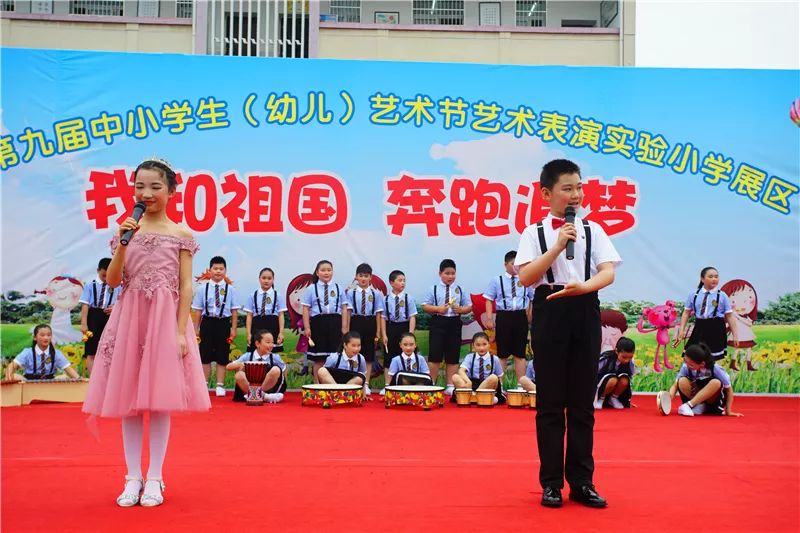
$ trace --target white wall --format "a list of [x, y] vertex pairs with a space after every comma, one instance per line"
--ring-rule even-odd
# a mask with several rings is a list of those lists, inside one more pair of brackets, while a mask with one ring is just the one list
[[672, 0], [636, 0], [636, 66], [649, 67], [743, 68], [799, 69], [800, 65], [800, 4], [797, 0]]

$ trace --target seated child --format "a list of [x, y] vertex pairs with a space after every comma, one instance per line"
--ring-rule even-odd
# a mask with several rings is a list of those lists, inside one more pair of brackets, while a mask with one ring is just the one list
[[[467, 354], [458, 371], [453, 377], [453, 382], [456, 388], [470, 388], [474, 391], [478, 389], [496, 389], [494, 403], [505, 403], [505, 399], [502, 393], [501, 381], [503, 374], [501, 363], [498, 357], [489, 353], [490, 342], [487, 333], [479, 332], [473, 336], [472, 345], [473, 352]], [[450, 400], [455, 403], [455, 394]]]
[[729, 375], [719, 366], [715, 365], [714, 358], [708, 346], [704, 342], [686, 347], [683, 356], [684, 362], [678, 373], [676, 381], [670, 388], [669, 393], [672, 399], [678, 392], [683, 403], [678, 410], [678, 414], [684, 416], [692, 416], [704, 414], [712, 415], [743, 416], [741, 413], [733, 412], [732, 408], [734, 395]]
[[359, 334], [353, 330], [344, 335], [342, 348], [339, 352], [330, 354], [325, 361], [324, 366], [318, 370], [319, 383], [328, 384], [353, 384], [367, 387], [366, 373], [367, 367], [366, 359], [360, 354], [361, 346], [361, 339]]
[[402, 353], [392, 358], [390, 366], [388, 371], [389, 385], [432, 385], [429, 368], [424, 357], [420, 356], [416, 349], [416, 338], [413, 333], [408, 332], [401, 334], [399, 343]]
[[250, 384], [246, 376], [244, 369], [246, 362], [268, 362], [270, 367], [261, 385], [256, 391], [256, 397], [270, 403], [277, 403], [283, 400], [287, 386], [286, 379], [286, 372], [287, 366], [278, 354], [271, 353], [274, 347], [274, 341], [272, 333], [267, 330], [259, 330], [254, 334], [255, 346], [253, 351], [244, 354], [226, 366], [226, 370], [235, 372], [236, 389], [232, 401], [244, 401], [250, 390]]
[[604, 352], [599, 356], [597, 386], [594, 404], [594, 409], [601, 409], [605, 406], [610, 406], [615, 409], [630, 408], [632, 394], [631, 381], [634, 375], [639, 372], [633, 360], [635, 345], [634, 341], [626, 337], [621, 337], [617, 340], [615, 349]]
[[535, 371], [533, 363], [533, 360], [530, 360], [527, 365], [525, 375], [519, 378], [518, 382], [518, 386], [523, 389], [529, 392], [536, 392], [535, 375]]
[[[57, 370], [62, 371], [73, 379], [79, 379], [78, 375], [64, 355], [51, 344], [52, 331], [49, 325], [41, 324], [35, 327], [33, 333], [33, 339], [31, 347], [23, 349], [6, 368], [6, 379], [18, 381], [54, 379]], [[22, 376], [15, 372], [19, 369], [23, 370]]]

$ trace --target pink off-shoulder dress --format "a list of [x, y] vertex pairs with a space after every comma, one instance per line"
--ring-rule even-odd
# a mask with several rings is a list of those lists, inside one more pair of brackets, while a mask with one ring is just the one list
[[[195, 331], [191, 319], [187, 318], [185, 336], [189, 351], [185, 357], [180, 356], [177, 340], [177, 315], [179, 299], [179, 257], [181, 250], [188, 250], [193, 256], [199, 247], [193, 239], [154, 233], [138, 233], [129, 243], [123, 271], [122, 290], [100, 339], [83, 409], [86, 413], [103, 417], [127, 417], [147, 411], [170, 412], [205, 411], [210, 408], [209, 394], [203, 373]], [[111, 241], [112, 254], [118, 245], [118, 236]]]

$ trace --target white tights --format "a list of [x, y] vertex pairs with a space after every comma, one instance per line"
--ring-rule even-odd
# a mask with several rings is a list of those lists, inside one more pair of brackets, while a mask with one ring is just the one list
[[[170, 428], [170, 415], [166, 413], [150, 412], [150, 433], [149, 437], [150, 457], [150, 462], [147, 474], [147, 479], [162, 479], [162, 468], [168, 443]], [[122, 418], [122, 431], [124, 451], [129, 478], [142, 479], [141, 459], [142, 455], [144, 424], [143, 415], [139, 414], [134, 416]]]

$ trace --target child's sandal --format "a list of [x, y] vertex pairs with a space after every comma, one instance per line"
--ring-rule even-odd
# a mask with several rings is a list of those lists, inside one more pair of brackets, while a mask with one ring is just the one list
[[[146, 480], [145, 487], [140, 500], [140, 505], [144, 507], [153, 507], [161, 505], [164, 501], [163, 494], [162, 494], [165, 489], [165, 486], [163, 482], [160, 478], [151, 478]], [[147, 485], [152, 482], [157, 484], [158, 489], [157, 493], [148, 492]]]
[[[140, 478], [128, 476], [125, 476], [126, 483], [123, 492], [117, 497], [116, 502], [119, 507], [131, 507], [137, 505], [140, 501], [140, 496], [143, 486], [142, 479]], [[128, 483], [138, 482], [139, 487], [137, 491], [129, 490]]]

